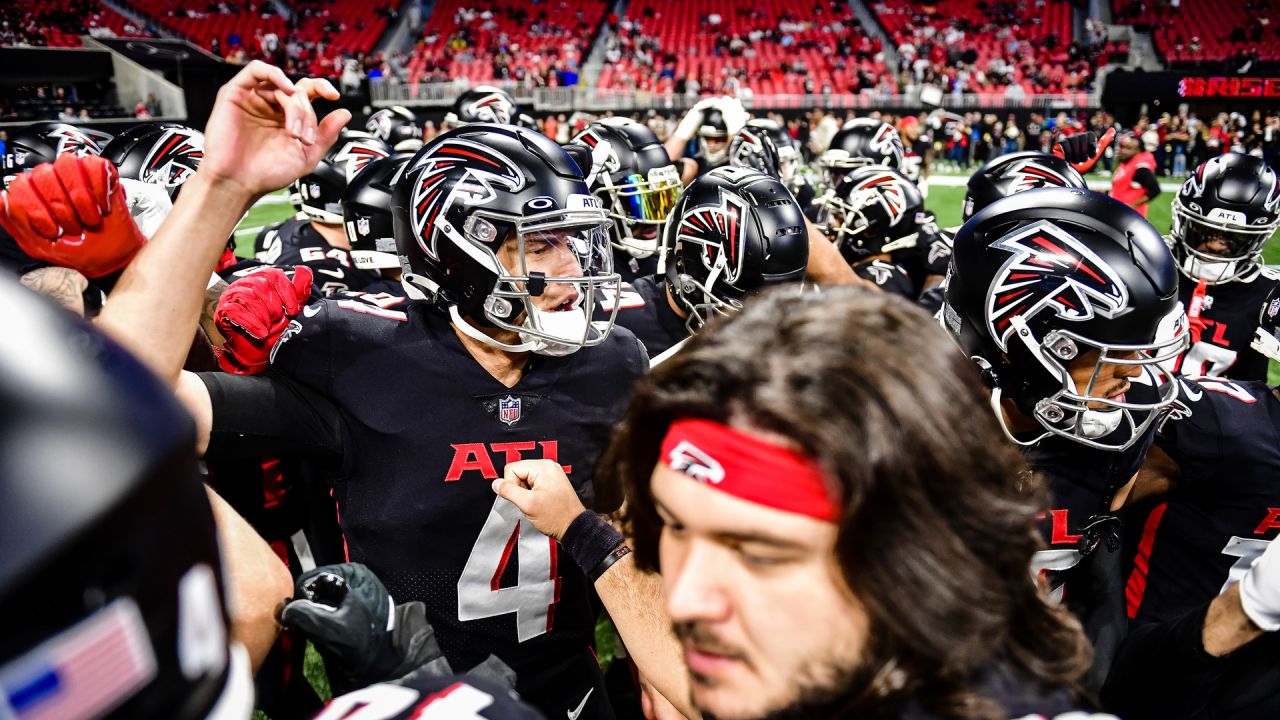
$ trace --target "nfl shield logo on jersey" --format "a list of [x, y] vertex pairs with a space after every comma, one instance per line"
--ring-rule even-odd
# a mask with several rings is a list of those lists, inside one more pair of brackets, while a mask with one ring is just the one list
[[509, 395], [499, 401], [499, 419], [504, 423], [508, 425], [512, 425], [521, 419], [521, 399]]

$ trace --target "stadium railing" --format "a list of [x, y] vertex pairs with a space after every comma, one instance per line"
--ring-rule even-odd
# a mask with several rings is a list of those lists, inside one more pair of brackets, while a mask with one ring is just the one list
[[[743, 93], [738, 96], [745, 106], [760, 109], [824, 109], [879, 110], [933, 106], [954, 110], [1047, 108], [1062, 110], [1100, 107], [1100, 92], [1049, 94], [1006, 94], [1002, 93], [934, 94], [926, 102], [918, 91], [889, 95], [869, 91], [857, 94], [768, 95]], [[695, 104], [702, 96], [587, 87], [538, 87], [517, 83], [496, 83], [511, 94], [519, 104], [527, 109], [543, 111], [589, 111], [653, 109], [668, 111], [683, 111]], [[447, 106], [467, 88], [467, 84], [454, 82], [408, 84], [404, 83], [372, 82], [370, 86], [372, 105], [379, 107], [394, 105], [419, 106]]]

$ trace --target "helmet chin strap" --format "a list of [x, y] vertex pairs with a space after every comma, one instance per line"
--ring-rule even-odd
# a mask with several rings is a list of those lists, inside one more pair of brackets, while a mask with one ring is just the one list
[[992, 389], [990, 397], [990, 404], [995, 415], [1002, 430], [1008, 439], [1019, 446], [1026, 447], [1032, 446], [1052, 434], [1046, 432], [1029, 441], [1022, 441], [1015, 437], [1008, 425], [1005, 411], [1002, 404], [1002, 388], [996, 387]]
[[449, 305], [449, 312], [451, 323], [465, 335], [488, 346], [509, 352], [535, 352], [542, 347], [542, 343], [532, 342], [526, 342], [516, 345], [501, 342], [482, 332], [469, 323], [459, 312], [456, 305]]

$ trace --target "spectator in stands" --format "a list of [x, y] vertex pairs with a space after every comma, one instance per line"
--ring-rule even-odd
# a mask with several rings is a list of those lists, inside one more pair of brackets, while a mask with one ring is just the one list
[[148, 94], [146, 100], [145, 106], [148, 113], [151, 117], [159, 117], [163, 114], [161, 106], [154, 94]]
[[72, 107], [68, 105], [59, 114], [59, 120], [68, 123], [73, 123], [77, 121], [77, 116]]

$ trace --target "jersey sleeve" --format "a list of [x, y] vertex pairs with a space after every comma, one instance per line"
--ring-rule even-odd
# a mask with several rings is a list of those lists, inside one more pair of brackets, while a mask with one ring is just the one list
[[478, 720], [543, 720], [543, 715], [519, 699], [513, 691], [489, 681], [471, 676], [421, 676], [411, 675], [397, 682], [372, 685], [335, 698], [312, 720], [339, 720], [358, 717], [369, 720], [453, 720], [463, 718]]
[[334, 334], [340, 331], [336, 326], [340, 321], [333, 301], [321, 299], [307, 305], [291, 320], [275, 346], [270, 356], [271, 367], [274, 371], [300, 383], [321, 394], [331, 397], [333, 390], [333, 356]]
[[1182, 379], [1181, 403], [1184, 409], [1178, 409], [1159, 429], [1155, 442], [1182, 470], [1182, 483], [1215, 477], [1220, 461], [1222, 450], [1222, 425], [1214, 398], [1207, 394], [1213, 391], [1192, 380]]
[[344, 452], [345, 432], [339, 411], [330, 401], [299, 383], [275, 374], [245, 376], [214, 372], [198, 374], [209, 394], [213, 411], [213, 420], [206, 457], [212, 459], [244, 459], [269, 454], [283, 456], [300, 455], [338, 462]]

